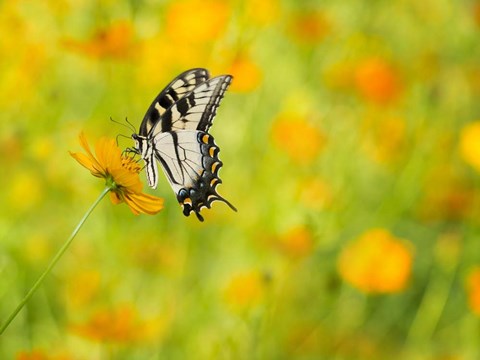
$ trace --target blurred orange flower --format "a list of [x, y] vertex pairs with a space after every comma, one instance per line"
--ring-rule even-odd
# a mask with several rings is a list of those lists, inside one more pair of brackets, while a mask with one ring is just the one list
[[141, 168], [139, 164], [131, 157], [122, 155], [121, 151], [116, 144], [114, 139], [101, 138], [97, 143], [95, 147], [96, 157], [92, 153], [88, 143], [84, 134], [80, 133], [80, 142], [87, 154], [70, 152], [71, 156], [77, 160], [80, 164], [89, 170], [95, 177], [104, 178], [107, 184], [111, 189], [110, 193], [110, 197], [113, 204], [118, 204], [125, 202], [136, 216], [141, 213], [152, 215], [158, 213], [163, 207], [163, 199], [147, 194], [141, 192], [143, 187], [138, 175]]
[[323, 12], [319, 11], [304, 12], [306, 13], [295, 14], [289, 24], [288, 31], [297, 42], [303, 44], [314, 44], [320, 42], [327, 35], [330, 30], [330, 24]]
[[259, 304], [264, 299], [267, 282], [265, 275], [257, 271], [252, 271], [238, 274], [231, 278], [224, 291], [224, 298], [227, 304], [236, 310], [243, 310]]
[[105, 342], [117, 342], [121, 343], [130, 342], [147, 341], [153, 339], [163, 331], [166, 323], [165, 319], [161, 318], [148, 320], [141, 319], [136, 309], [130, 305], [124, 305], [113, 309], [99, 311], [93, 315], [87, 323], [80, 325], [72, 325], [71, 330], [78, 335], [94, 341]]
[[326, 139], [322, 132], [308, 122], [306, 118], [296, 115], [281, 114], [274, 122], [272, 130], [272, 137], [277, 146], [287, 153], [294, 161], [304, 164], [310, 163], [316, 159], [325, 144]]
[[[477, 192], [474, 185], [467, 180], [463, 173], [459, 173], [456, 167], [446, 160], [441, 165], [431, 166], [426, 172], [422, 194], [422, 200], [418, 203], [419, 209], [419, 215], [425, 220], [432, 221], [458, 221], [465, 220], [472, 211], [477, 196]], [[450, 149], [449, 146], [444, 149]]]
[[465, 285], [468, 298], [468, 304], [471, 310], [475, 315], [480, 316], [480, 266], [476, 266], [471, 269], [467, 275]]
[[242, 92], [248, 92], [253, 90], [257, 88], [260, 84], [262, 80], [262, 72], [258, 65], [256, 65], [248, 55], [244, 54], [238, 54], [233, 61], [231, 65], [226, 72], [227, 73], [233, 75], [234, 79], [231, 89], [235, 91]]
[[475, 23], [479, 28], [480, 26], [480, 1], [476, 0], [475, 0], [473, 4], [472, 5], [472, 10], [471, 12], [473, 16], [473, 19]]
[[67, 360], [74, 359], [73, 357], [67, 354], [62, 354], [52, 355], [50, 351], [36, 350], [35, 350], [27, 352], [28, 351], [21, 351], [17, 354], [15, 359], [18, 360]]
[[480, 172], [480, 121], [476, 121], [471, 123], [464, 126], [461, 131], [460, 136], [460, 154], [464, 161], [474, 168], [476, 170]]
[[227, 2], [219, 0], [181, 0], [170, 3], [166, 11], [166, 34], [174, 41], [182, 41], [199, 42], [212, 41], [220, 37], [224, 32], [228, 23], [231, 11]]
[[36, 350], [29, 352], [23, 351], [19, 352], [16, 357], [16, 360], [48, 360], [49, 358], [46, 353], [40, 350]]
[[412, 251], [412, 246], [404, 240], [396, 238], [387, 229], [373, 229], [366, 232], [359, 237], [348, 244], [342, 251], [339, 257], [337, 265], [339, 273], [344, 280], [365, 293], [388, 293], [399, 292], [405, 288], [411, 272], [413, 256]]
[[391, 64], [381, 57], [372, 57], [364, 60], [357, 65], [355, 72], [355, 81], [356, 87], [361, 96], [367, 100], [377, 104], [384, 105], [388, 104], [397, 99], [400, 94], [402, 86], [399, 73]]
[[301, 259], [311, 254], [314, 249], [314, 245], [313, 236], [309, 230], [306, 227], [301, 226], [293, 228], [288, 231], [279, 238], [279, 244], [280, 250], [286, 254], [289, 257], [293, 259]]
[[133, 54], [134, 46], [133, 38], [134, 32], [133, 25], [127, 21], [117, 21], [106, 28], [98, 31], [87, 41], [83, 41], [70, 38], [63, 39], [61, 43], [66, 49], [78, 52], [82, 54], [97, 58], [104, 58], [125, 59], [129, 57]]

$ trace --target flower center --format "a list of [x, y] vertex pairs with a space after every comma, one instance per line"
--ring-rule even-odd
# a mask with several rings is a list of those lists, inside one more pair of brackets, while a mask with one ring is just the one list
[[132, 173], [138, 174], [141, 170], [141, 166], [139, 165], [137, 161], [133, 160], [135, 159], [129, 156], [123, 156], [122, 155], [121, 160], [122, 167]]

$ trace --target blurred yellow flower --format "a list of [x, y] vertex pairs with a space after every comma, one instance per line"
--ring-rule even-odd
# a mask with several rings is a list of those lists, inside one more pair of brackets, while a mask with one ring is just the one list
[[475, 315], [480, 316], [480, 266], [475, 266], [468, 272], [465, 283], [466, 291], [468, 298], [468, 304], [471, 310]]
[[12, 183], [10, 186], [8, 194], [8, 198], [12, 209], [23, 211], [27, 211], [35, 207], [42, 199], [44, 195], [43, 183], [40, 175], [29, 170], [21, 170], [12, 177]]
[[101, 138], [97, 143], [95, 147], [96, 157], [92, 153], [88, 143], [84, 134], [80, 133], [80, 142], [87, 154], [70, 152], [71, 156], [75, 158], [80, 164], [89, 170], [94, 176], [105, 179], [107, 184], [111, 188], [110, 197], [113, 204], [118, 204], [125, 202], [136, 216], [141, 213], [152, 215], [158, 213], [163, 207], [163, 199], [148, 194], [142, 193], [142, 184], [138, 175], [141, 168], [139, 164], [131, 157], [123, 155], [121, 151], [116, 144], [114, 139]]
[[232, 277], [224, 290], [224, 298], [227, 304], [235, 310], [245, 310], [261, 303], [265, 295], [267, 283], [267, 279], [264, 274], [257, 271], [251, 271], [238, 274]]
[[310, 11], [292, 15], [288, 28], [288, 31], [295, 41], [302, 44], [314, 44], [323, 40], [330, 30], [330, 24], [323, 12], [319, 11]]
[[212, 41], [220, 37], [224, 32], [227, 26], [231, 11], [228, 2], [219, 0], [181, 0], [170, 3], [166, 11], [166, 33], [172, 41], [181, 42], [185, 41], [194, 42], [201, 42]]
[[365, 147], [366, 145], [366, 150], [373, 160], [379, 163], [389, 163], [399, 158], [403, 152], [402, 149], [404, 148], [406, 127], [405, 120], [401, 118], [382, 115], [380, 118], [373, 117], [368, 117], [364, 122], [363, 126], [367, 137]]
[[355, 67], [351, 60], [342, 60], [329, 65], [327, 65], [322, 75], [322, 79], [328, 87], [336, 91], [350, 91], [354, 83], [354, 79]]
[[[39, 83], [42, 79], [43, 71], [48, 65], [48, 57], [44, 45], [36, 44], [21, 43], [16, 36], [3, 36], [3, 39], [11, 37], [15, 43], [14, 47], [6, 50], [13, 52], [8, 54], [2, 59], [6, 63], [1, 63], [0, 72], [0, 94], [4, 94], [0, 98], [0, 106], [5, 107], [13, 105], [19, 105], [16, 101], [18, 97], [7, 96], [5, 95], [21, 92], [23, 101], [21, 104], [25, 106], [25, 102], [37, 98], [35, 92]], [[12, 53], [15, 54], [12, 59]], [[0, 57], [2, 52], [0, 49]]]
[[299, 183], [299, 190], [298, 188], [299, 195], [299, 199], [304, 206], [310, 209], [317, 210], [323, 210], [328, 207], [332, 204], [333, 198], [332, 190], [327, 182], [321, 179], [317, 178], [309, 178]]
[[55, 149], [55, 143], [51, 138], [47, 137], [39, 137], [34, 139], [31, 145], [30, 152], [34, 158], [40, 161], [44, 161], [50, 158], [50, 156], [54, 153]]
[[363, 234], [359, 237], [348, 244], [341, 252], [337, 264], [338, 270], [341, 276], [344, 280], [365, 293], [392, 293], [401, 291], [405, 288], [409, 279], [412, 268], [413, 255], [412, 246], [404, 240], [394, 237], [387, 229], [371, 229]]
[[460, 136], [460, 154], [465, 162], [472, 166], [476, 170], [480, 172], [480, 121], [476, 121], [471, 123], [464, 126], [461, 131]]
[[308, 122], [308, 120], [304, 117], [296, 115], [282, 114], [275, 119], [272, 129], [272, 134], [273, 140], [277, 146], [287, 153], [293, 160], [299, 163], [306, 164], [310, 163], [316, 159], [325, 144], [326, 139], [322, 132]]
[[301, 259], [311, 254], [314, 249], [314, 245], [313, 236], [309, 230], [306, 227], [300, 226], [291, 229], [281, 236], [279, 238], [278, 243], [280, 250], [284, 253], [289, 257], [293, 259]]
[[72, 325], [70, 328], [72, 332], [80, 336], [94, 341], [103, 342], [109, 342], [128, 343], [152, 340], [161, 334], [167, 321], [162, 317], [145, 320], [140, 317], [137, 310], [131, 305], [126, 304], [112, 309], [98, 311], [93, 315], [87, 323], [79, 325]]
[[30, 263], [37, 264], [35, 263], [42, 264], [51, 254], [51, 243], [44, 234], [37, 232], [38, 233], [31, 234], [28, 239], [27, 238], [22, 247], [23, 249], [22, 254], [26, 261]]
[[357, 90], [363, 98], [374, 103], [384, 105], [391, 103], [399, 97], [402, 87], [400, 76], [397, 70], [386, 60], [380, 57], [370, 57], [360, 62], [357, 66], [355, 72], [355, 82]]
[[281, 5], [279, 0], [266, 0], [260, 1], [252, 0], [242, 1], [245, 8], [245, 13], [248, 23], [252, 22], [257, 25], [264, 26], [271, 24], [279, 18], [281, 9], [280, 10], [280, 5]]
[[175, 241], [158, 241], [158, 234], [152, 234], [144, 233], [141, 237], [137, 238], [137, 241], [133, 242], [126, 250], [134, 263], [143, 269], [155, 271], [160, 271], [165, 275], [171, 275], [169, 276], [180, 274], [184, 269], [185, 253], [185, 249], [177, 244]]
[[66, 303], [73, 308], [76, 309], [87, 304], [98, 294], [101, 283], [101, 275], [99, 271], [91, 269], [93, 270], [84, 270], [76, 271], [75, 273], [66, 275], [65, 280], [65, 291]]
[[133, 40], [134, 31], [133, 26], [130, 21], [117, 21], [108, 27], [97, 31], [88, 41], [83, 41], [70, 38], [63, 39], [61, 43], [66, 49], [96, 58], [102, 58], [125, 59], [133, 55], [135, 48]]

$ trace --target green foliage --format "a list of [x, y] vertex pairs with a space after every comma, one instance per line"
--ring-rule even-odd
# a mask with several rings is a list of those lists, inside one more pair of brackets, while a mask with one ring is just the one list
[[[480, 110], [480, 49], [477, 45], [480, 22], [479, 1], [339, 1], [139, 1], [41, 1], [5, 1], [0, 3], [0, 146], [1, 150], [0, 267], [0, 323], [9, 316], [105, 185], [72, 160], [67, 151], [79, 151], [78, 134], [83, 130], [92, 142], [101, 137], [131, 136], [131, 130], [109, 120], [130, 120], [137, 128], [151, 100], [175, 75], [191, 67], [207, 67], [213, 75], [231, 73], [234, 77], [211, 131], [221, 149], [222, 167], [220, 193], [238, 208], [238, 214], [219, 202], [202, 212], [206, 222], [184, 217], [165, 178], [160, 180], [159, 190], [146, 192], [165, 198], [165, 209], [155, 216], [133, 215], [125, 204], [115, 206], [105, 199], [88, 220], [66, 254], [0, 340], [0, 359], [389, 359], [478, 359], [480, 277], [476, 265], [480, 263], [479, 230], [480, 206], [479, 190], [480, 138], [474, 126]], [[133, 145], [129, 139], [118, 137], [122, 149]], [[385, 239], [371, 234], [374, 229], [385, 229]], [[370, 245], [357, 246], [362, 235]], [[354, 254], [341, 263], [342, 253]]]

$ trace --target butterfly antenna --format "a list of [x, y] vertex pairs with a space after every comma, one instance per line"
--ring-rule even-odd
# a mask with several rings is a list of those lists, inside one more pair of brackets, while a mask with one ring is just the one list
[[134, 126], [129, 122], [127, 118], [126, 117], [126, 122], [127, 124], [114, 120], [111, 116], [110, 119], [110, 120], [115, 123], [125, 127], [130, 131], [134, 131], [132, 132], [136, 133], [136, 130]]
[[129, 125], [131, 129], [134, 133], [137, 133], [137, 131], [134, 125], [129, 121], [127, 117], [126, 116], [125, 120], [128, 125], [129, 123]]

